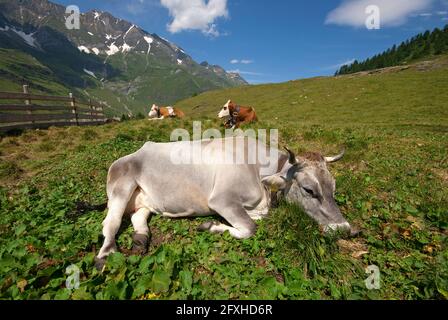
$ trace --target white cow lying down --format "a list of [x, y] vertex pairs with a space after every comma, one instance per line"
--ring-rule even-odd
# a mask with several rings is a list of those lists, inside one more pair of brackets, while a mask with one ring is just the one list
[[[298, 158], [290, 151], [283, 153], [252, 138], [234, 137], [232, 138], [190, 142], [158, 143], [147, 143], [135, 153], [118, 160], [110, 167], [107, 181], [108, 213], [103, 223], [104, 243], [96, 259], [97, 268], [103, 267], [106, 256], [116, 251], [115, 237], [121, 224], [124, 214], [129, 214], [134, 228], [134, 248], [146, 252], [149, 231], [148, 220], [151, 214], [159, 214], [169, 218], [199, 217], [213, 215], [220, 215], [229, 223], [207, 222], [201, 226], [199, 230], [207, 230], [214, 233], [228, 232], [237, 239], [250, 238], [256, 231], [256, 224], [254, 220], [267, 216], [271, 202], [271, 190], [279, 191], [289, 201], [298, 204], [327, 231], [332, 230], [350, 230], [350, 226], [341, 213], [334, 199], [335, 181], [328, 170], [326, 164], [341, 159], [343, 155], [327, 158], [315, 153], [310, 153]], [[221, 160], [227, 156], [231, 159], [242, 151], [246, 154], [254, 154], [258, 157], [254, 162], [246, 159], [240, 164], [224, 164]], [[186, 164], [199, 148], [206, 163]], [[235, 149], [223, 147], [228, 143], [236, 145]], [[265, 163], [275, 163], [269, 167]]]

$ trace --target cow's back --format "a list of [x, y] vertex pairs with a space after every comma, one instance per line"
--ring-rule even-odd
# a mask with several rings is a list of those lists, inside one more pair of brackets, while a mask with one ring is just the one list
[[213, 189], [213, 170], [208, 166], [204, 166], [196, 164], [181, 163], [174, 161], [172, 155], [182, 151], [187, 152], [189, 148], [187, 143], [148, 143], [134, 155], [141, 169], [137, 178], [137, 183], [147, 195], [150, 203], [151, 207], [161, 212], [168, 212], [173, 213], [189, 211], [193, 211], [200, 215], [209, 213], [208, 204], [208, 198]]
[[[146, 143], [132, 158], [138, 168], [137, 183], [147, 195], [151, 206], [159, 211], [174, 213], [188, 211], [193, 211], [200, 215], [209, 214], [208, 202], [211, 196], [219, 192], [226, 194], [239, 194], [243, 202], [250, 206], [256, 203], [262, 195], [263, 190], [259, 173], [260, 163], [248, 163], [248, 161], [238, 164], [233, 161], [225, 162], [226, 157], [235, 158], [236, 150], [244, 149], [243, 154], [247, 154], [248, 139], [236, 138], [229, 138], [204, 141], [164, 143]], [[240, 141], [236, 148], [225, 148], [234, 141]], [[265, 149], [267, 147], [255, 140], [251, 141]]]

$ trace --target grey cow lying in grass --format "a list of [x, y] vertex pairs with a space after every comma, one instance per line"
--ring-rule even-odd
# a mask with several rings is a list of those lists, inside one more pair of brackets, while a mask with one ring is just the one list
[[[149, 238], [148, 218], [153, 214], [159, 214], [169, 218], [181, 218], [219, 215], [229, 223], [207, 222], [200, 226], [200, 230], [221, 233], [227, 231], [236, 239], [247, 239], [256, 233], [256, 220], [265, 217], [270, 209], [272, 191], [281, 192], [287, 201], [300, 205], [306, 213], [318, 222], [326, 232], [334, 230], [352, 231], [350, 225], [342, 215], [334, 199], [335, 181], [327, 168], [327, 163], [338, 161], [343, 155], [327, 158], [315, 153], [310, 153], [298, 158], [289, 149], [285, 154], [274, 148], [268, 147], [260, 141], [251, 138], [233, 137], [232, 138], [190, 142], [158, 143], [148, 142], [138, 151], [115, 162], [110, 168], [107, 181], [108, 213], [103, 223], [104, 243], [96, 259], [96, 266], [101, 269], [108, 255], [116, 251], [115, 237], [119, 229], [125, 214], [131, 215], [131, 219], [134, 229], [134, 246], [146, 252]], [[240, 163], [226, 162], [222, 159], [232, 159], [241, 154], [246, 155]], [[200, 161], [191, 161], [200, 152]], [[248, 155], [257, 155], [250, 162]]]

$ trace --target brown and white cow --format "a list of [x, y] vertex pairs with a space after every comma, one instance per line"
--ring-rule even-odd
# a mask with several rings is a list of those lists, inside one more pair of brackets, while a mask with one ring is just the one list
[[153, 105], [149, 114], [149, 119], [152, 120], [156, 119], [160, 120], [168, 118], [183, 118], [185, 115], [180, 109], [169, 106], [167, 107], [160, 107], [154, 104]]
[[223, 118], [229, 119], [225, 123], [225, 127], [229, 129], [234, 129], [238, 128], [242, 125], [258, 121], [258, 119], [254, 108], [250, 107], [246, 107], [240, 106], [229, 100], [223, 107], [223, 108], [217, 116], [221, 119], [225, 119]]

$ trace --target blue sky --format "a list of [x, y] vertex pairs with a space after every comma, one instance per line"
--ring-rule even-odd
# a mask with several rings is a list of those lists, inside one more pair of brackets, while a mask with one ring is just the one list
[[[354, 59], [362, 60], [386, 49], [420, 32], [448, 24], [448, 0], [328, 0], [323, 1], [271, 0], [52, 0], [63, 5], [78, 5], [83, 12], [93, 9], [107, 11], [118, 17], [125, 19], [139, 26], [148, 32], [155, 33], [179, 45], [198, 62], [207, 61], [213, 64], [219, 64], [227, 70], [238, 70], [250, 83], [281, 82], [295, 79], [329, 75], [333, 74], [340, 65]], [[368, 30], [364, 25], [368, 16], [364, 11], [368, 4], [376, 4], [380, 10], [381, 29], [377, 30]]]

